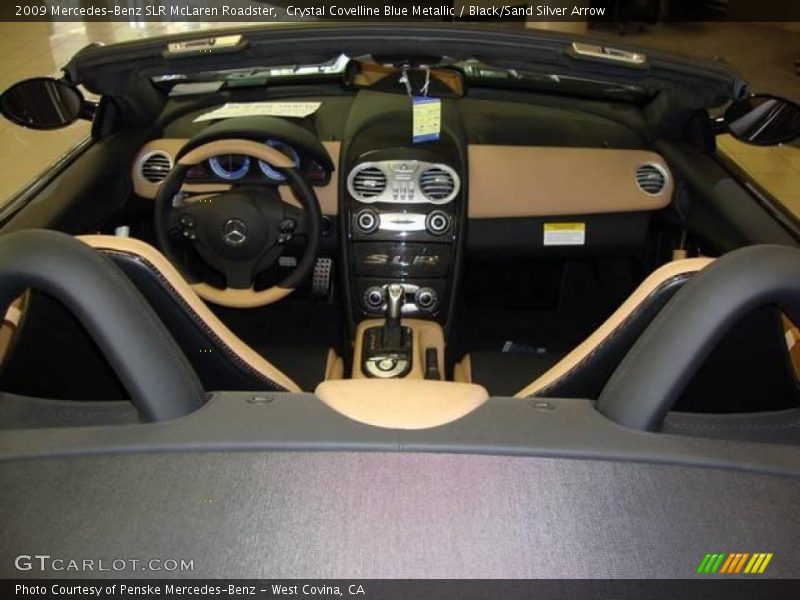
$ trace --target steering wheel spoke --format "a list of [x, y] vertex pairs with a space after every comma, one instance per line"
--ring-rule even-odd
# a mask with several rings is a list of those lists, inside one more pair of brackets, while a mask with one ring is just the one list
[[227, 288], [236, 289], [248, 289], [252, 287], [254, 275], [255, 261], [251, 261], [247, 263], [229, 261], [225, 261], [221, 266], [225, 282]]

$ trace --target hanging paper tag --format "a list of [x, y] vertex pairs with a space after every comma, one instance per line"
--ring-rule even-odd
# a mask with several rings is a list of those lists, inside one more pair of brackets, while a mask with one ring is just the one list
[[415, 143], [438, 140], [440, 136], [441, 122], [441, 100], [437, 98], [420, 97], [412, 97], [412, 112], [413, 121], [412, 142]]

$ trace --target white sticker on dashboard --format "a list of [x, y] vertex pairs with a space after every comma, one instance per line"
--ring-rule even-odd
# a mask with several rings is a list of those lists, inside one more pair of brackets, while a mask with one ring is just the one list
[[543, 242], [545, 246], [570, 246], [585, 245], [585, 236], [586, 230], [585, 223], [544, 223]]
[[321, 107], [321, 102], [277, 102], [270, 102], [227, 103], [221, 107], [204, 114], [194, 119], [194, 122], [245, 116], [269, 116], [303, 118], [315, 113]]

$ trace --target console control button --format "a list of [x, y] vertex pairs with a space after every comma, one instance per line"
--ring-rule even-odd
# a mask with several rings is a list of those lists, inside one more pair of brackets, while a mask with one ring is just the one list
[[297, 227], [297, 223], [294, 219], [288, 218], [282, 221], [279, 226], [280, 232], [285, 233], [290, 233], [294, 231]]
[[426, 228], [429, 233], [437, 236], [446, 234], [450, 228], [451, 221], [449, 215], [443, 211], [439, 210], [430, 212], [426, 219]]
[[376, 363], [378, 369], [383, 372], [387, 372], [391, 371], [396, 367], [398, 363], [397, 359], [388, 357], [380, 360]]
[[385, 291], [383, 288], [376, 286], [371, 286], [364, 292], [363, 299], [365, 306], [371, 309], [380, 309], [385, 303]]
[[365, 234], [370, 234], [376, 231], [381, 223], [376, 212], [371, 209], [364, 209], [355, 214], [355, 226], [358, 231]]
[[418, 308], [422, 310], [432, 310], [436, 305], [438, 301], [438, 296], [435, 290], [429, 287], [423, 287], [416, 291], [414, 301]]

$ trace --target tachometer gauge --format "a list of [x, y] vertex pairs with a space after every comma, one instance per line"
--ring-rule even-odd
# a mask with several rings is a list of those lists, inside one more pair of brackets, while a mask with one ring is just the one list
[[[267, 140], [266, 144], [278, 150], [293, 160], [295, 168], [299, 166], [300, 161], [298, 153], [290, 146], [278, 140]], [[285, 182], [285, 176], [279, 172], [279, 171], [263, 161], [259, 161], [259, 167], [266, 177], [275, 182]]]
[[243, 155], [229, 154], [214, 157], [209, 160], [209, 165], [213, 173], [220, 178], [227, 180], [237, 180], [242, 178], [248, 173], [250, 166], [250, 157]]

